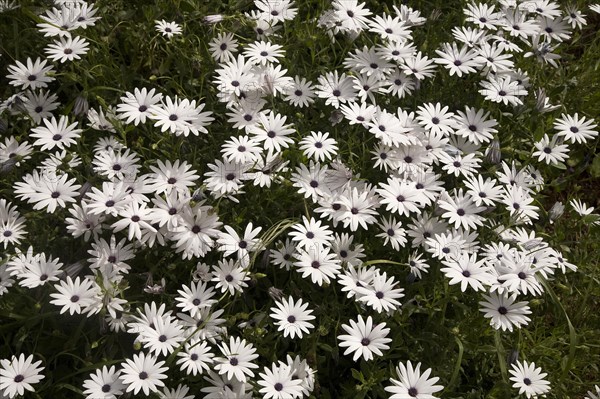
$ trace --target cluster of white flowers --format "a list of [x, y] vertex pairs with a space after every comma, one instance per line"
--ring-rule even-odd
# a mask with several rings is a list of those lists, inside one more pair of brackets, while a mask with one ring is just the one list
[[[281, 64], [289, 50], [277, 42], [287, 23], [299, 13], [291, 0], [257, 0], [245, 17], [253, 22], [257, 38], [242, 44], [232, 33], [220, 32], [207, 44], [217, 65], [212, 82], [232, 132], [202, 175], [187, 159], [144, 159], [115, 134], [123, 126], [149, 125], [162, 133], [185, 137], [207, 135], [215, 116], [202, 101], [167, 95], [149, 87], [132, 87], [111, 107], [87, 110], [88, 129], [104, 133], [96, 141], [91, 155], [76, 152], [85, 128], [68, 115], [51, 89], [65, 63], [83, 58], [93, 45], [76, 33], [98, 22], [97, 9], [84, 1], [60, 2], [40, 16], [39, 31], [45, 37], [59, 37], [45, 48], [46, 57], [28, 58], [8, 67], [8, 80], [19, 92], [0, 103], [0, 112], [11, 118], [26, 118], [32, 123], [29, 136], [7, 137], [0, 144], [0, 171], [22, 169], [37, 151], [47, 157], [13, 184], [13, 194], [0, 200], [0, 241], [7, 256], [0, 259], [0, 296], [16, 286], [28, 288], [53, 285], [49, 303], [60, 307], [60, 313], [92, 315], [103, 314], [111, 331], [131, 333], [143, 350], [116, 366], [98, 368], [83, 384], [87, 398], [116, 397], [126, 392], [157, 393], [164, 398], [190, 398], [186, 384], [170, 390], [166, 357], [177, 354], [177, 367], [190, 376], [205, 375], [204, 397], [250, 398], [253, 392], [265, 398], [302, 398], [312, 393], [317, 375], [300, 353], [260, 368], [255, 343], [228, 333], [225, 303], [246, 289], [258, 255], [268, 250], [266, 260], [321, 287], [338, 290], [356, 303], [362, 312], [335, 331], [339, 344], [355, 360], [371, 360], [389, 350], [391, 323], [381, 321], [400, 309], [405, 292], [394, 268], [375, 267], [357, 233], [373, 233], [373, 241], [395, 252], [410, 248], [411, 254], [400, 262], [411, 277], [421, 279], [436, 264], [451, 284], [480, 298], [480, 309], [493, 328], [510, 331], [528, 324], [531, 310], [524, 297], [543, 295], [545, 279], [577, 268], [534, 230], [542, 211], [534, 200], [544, 187], [544, 176], [534, 163], [563, 167], [572, 145], [582, 145], [598, 136], [595, 121], [576, 113], [555, 115], [554, 130], [529, 143], [532, 162], [525, 164], [516, 159], [500, 160], [501, 113], [466, 105], [458, 110], [435, 100], [415, 107], [391, 107], [389, 99], [404, 99], [419, 91], [435, 74], [448, 74], [447, 80], [476, 76], [475, 92], [493, 109], [508, 113], [522, 105], [536, 88], [527, 71], [516, 68], [516, 61], [531, 57], [555, 67], [561, 57], [553, 51], [586, 23], [584, 15], [573, 6], [563, 10], [552, 1], [525, 1], [515, 5], [505, 0], [496, 6], [473, 2], [464, 9], [465, 25], [452, 30], [453, 42], [443, 44], [434, 54], [425, 54], [413, 40], [413, 31], [427, 22], [418, 11], [402, 4], [391, 14], [373, 15], [366, 5], [355, 0], [336, 0], [315, 22], [334, 42], [342, 36], [368, 36], [370, 45], [358, 46], [346, 55], [342, 70], [325, 71], [314, 82], [288, 72]], [[289, 194], [307, 202], [307, 215], [293, 222], [273, 248], [260, 227], [248, 221], [243, 232], [222, 222], [215, 203], [222, 201], [242, 203], [245, 185], [267, 190], [277, 185], [291, 189]], [[198, 262], [192, 281], [182, 282], [173, 303], [178, 313], [155, 301], [136, 307], [128, 301], [122, 283], [132, 268], [130, 261], [147, 248], [179, 252], [183, 260]], [[345, 136], [317, 130], [304, 133], [296, 130], [293, 116], [279, 113], [277, 103], [300, 109], [320, 103], [333, 108], [332, 118], [365, 134], [372, 165], [385, 178], [367, 181], [341, 159]], [[19, 249], [25, 238], [36, 241], [19, 209], [27, 207], [50, 214], [67, 210], [66, 231], [88, 246], [88, 264], [73, 272], [56, 258], [35, 248]], [[286, 293], [269, 306], [272, 325], [288, 339], [303, 339], [319, 322], [312, 303], [281, 286]], [[44, 378], [38, 363], [22, 355], [1, 361], [1, 396], [16, 397]], [[400, 364], [387, 389], [392, 398], [428, 397], [444, 388], [408, 360]], [[516, 362], [511, 373], [515, 388], [530, 397], [548, 392], [549, 384], [534, 363]], [[185, 33], [179, 23], [155, 20], [157, 30], [168, 39]], [[590, 224], [600, 224], [598, 214], [576, 199], [570, 206]], [[552, 114], [555, 109], [538, 90], [538, 112]], [[83, 181], [71, 172], [87, 162], [94, 175]], [[213, 249], [222, 256], [213, 266], [201, 262]], [[286, 151], [297, 149], [302, 162], [291, 166]], [[161, 292], [165, 286], [148, 281], [146, 292]], [[16, 7], [10, 2], [0, 2], [0, 12]], [[223, 17], [213, 15], [206, 23], [219, 23]], [[482, 243], [479, 232], [491, 232]]]

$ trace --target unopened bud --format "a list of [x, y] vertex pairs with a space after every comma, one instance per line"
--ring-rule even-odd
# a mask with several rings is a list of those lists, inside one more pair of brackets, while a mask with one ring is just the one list
[[563, 202], [556, 201], [552, 207], [549, 212], [549, 218], [551, 223], [559, 218], [564, 213], [565, 207], [562, 203]]
[[75, 99], [75, 103], [73, 109], [74, 114], [77, 116], [82, 116], [87, 115], [89, 108], [89, 104], [86, 98], [80, 95]]
[[83, 261], [78, 261], [74, 263], [69, 265], [65, 268], [65, 270], [66, 274], [73, 279], [74, 278], [80, 273], [83, 268], [84, 268], [85, 264]]
[[491, 141], [488, 147], [485, 152], [485, 157], [488, 162], [495, 164], [499, 164], [501, 161], [501, 156], [500, 145], [499, 141], [496, 139]]
[[278, 301], [282, 299], [283, 295], [283, 291], [280, 289], [274, 287], [270, 287], [268, 290], [268, 293], [271, 298], [276, 301]]
[[220, 22], [223, 20], [223, 16], [219, 14], [216, 14], [212, 15], [208, 15], [204, 17], [203, 21], [208, 24], [215, 24]]

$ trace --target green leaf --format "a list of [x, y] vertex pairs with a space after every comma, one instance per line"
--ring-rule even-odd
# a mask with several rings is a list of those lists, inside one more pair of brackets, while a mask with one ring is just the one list
[[591, 173], [593, 177], [600, 177], [600, 156], [595, 156], [591, 166], [590, 173]]
[[354, 378], [364, 384], [366, 382], [362, 373], [355, 369], [352, 369], [351, 371], [353, 378]]

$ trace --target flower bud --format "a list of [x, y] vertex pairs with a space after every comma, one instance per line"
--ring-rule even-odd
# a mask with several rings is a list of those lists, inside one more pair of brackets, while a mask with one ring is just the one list
[[76, 116], [82, 116], [87, 115], [87, 113], [89, 109], [89, 104], [86, 98], [80, 95], [75, 99], [73, 110], [73, 111]]
[[495, 139], [490, 142], [490, 143], [488, 147], [485, 152], [485, 157], [488, 162], [495, 164], [499, 164], [501, 161], [501, 156], [500, 145], [499, 140]]
[[274, 287], [270, 287], [268, 290], [268, 293], [271, 298], [276, 301], [278, 301], [282, 299], [283, 295], [283, 291], [280, 289]]
[[565, 207], [560, 201], [556, 201], [549, 211], [549, 215], [550, 223], [552, 223], [559, 218], [564, 213]]
[[203, 18], [204, 23], [211, 24], [215, 24], [220, 22], [224, 19], [222, 15], [220, 14], [216, 14], [212, 15], [208, 15]]

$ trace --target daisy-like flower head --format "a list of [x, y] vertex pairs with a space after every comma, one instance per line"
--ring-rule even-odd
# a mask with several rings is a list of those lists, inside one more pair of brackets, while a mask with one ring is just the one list
[[219, 346], [221, 351], [222, 357], [215, 357], [215, 363], [214, 370], [223, 376], [225, 373], [228, 379], [234, 378], [241, 382], [246, 382], [248, 377], [253, 377], [255, 372], [251, 371], [259, 366], [251, 362], [259, 356], [252, 344], [248, 344], [244, 338], [230, 336], [229, 345], [226, 342]]
[[257, 382], [261, 387], [259, 391], [264, 399], [291, 399], [303, 397], [303, 393], [302, 380], [293, 374], [296, 372], [289, 365], [280, 362], [279, 364], [275, 363], [272, 364], [271, 368], [265, 367], [264, 369], [264, 373], [258, 373], [262, 379]]
[[477, 291], [483, 290], [492, 283], [493, 277], [489, 272], [487, 267], [485, 266], [486, 260], [482, 259], [478, 261], [476, 252], [471, 255], [463, 250], [457, 257], [441, 261], [446, 267], [440, 269], [450, 280], [449, 284], [452, 285], [460, 283], [462, 292], [466, 291], [468, 286]]
[[577, 213], [581, 216], [585, 216], [590, 214], [594, 211], [594, 207], [588, 207], [586, 203], [583, 202], [579, 199], [571, 199], [570, 204], [573, 209]]
[[511, 186], [506, 188], [503, 196], [502, 201], [510, 212], [510, 215], [515, 217], [516, 220], [529, 224], [531, 224], [531, 219], [538, 219], [539, 215], [537, 206], [531, 204], [534, 200], [530, 193], [521, 187], [515, 186]]
[[154, 393], [158, 391], [158, 387], [164, 387], [165, 385], [163, 381], [167, 376], [164, 372], [168, 371], [168, 367], [162, 367], [166, 361], [159, 361], [154, 356], [145, 354], [143, 353], [133, 355], [133, 359], [126, 359], [126, 362], [121, 363], [122, 369], [121, 381], [127, 385], [126, 392], [132, 392], [136, 396], [141, 389], [147, 397], [152, 392]]
[[357, 322], [350, 320], [350, 325], [342, 324], [342, 327], [347, 334], [340, 335], [336, 338], [343, 342], [338, 343], [340, 347], [346, 347], [344, 355], [354, 352], [353, 358], [354, 362], [363, 357], [366, 362], [374, 358], [373, 353], [379, 356], [383, 355], [382, 350], [390, 349], [387, 343], [392, 341], [388, 336], [390, 329], [385, 327], [387, 323], [381, 323], [374, 326], [372, 317], [369, 315], [365, 321], [359, 314]]
[[10, 359], [0, 359], [0, 391], [3, 397], [14, 398], [14, 397], [24, 395], [26, 391], [34, 392], [35, 390], [32, 385], [37, 383], [46, 377], [39, 372], [45, 368], [41, 365], [41, 360], [33, 362], [33, 355], [26, 356], [21, 353], [18, 358], [14, 356]]
[[225, 261], [218, 260], [218, 266], [214, 266], [212, 281], [217, 283], [215, 287], [216, 289], [220, 289], [222, 293], [229, 292], [230, 295], [234, 295], [237, 292], [242, 292], [244, 288], [248, 287], [247, 280], [249, 279], [247, 273], [241, 265], [240, 267], [240, 263], [230, 259]]
[[395, 280], [394, 275], [387, 279], [387, 272], [380, 273], [377, 269], [373, 275], [373, 279], [370, 285], [356, 288], [356, 292], [362, 295], [357, 298], [359, 301], [364, 302], [375, 310], [380, 313], [383, 312], [393, 311], [400, 307], [401, 305], [398, 299], [404, 297], [403, 288], [397, 288], [398, 283], [393, 280]]
[[140, 329], [138, 338], [150, 352], [160, 355], [166, 356], [172, 353], [178, 347], [181, 342], [185, 340], [184, 330], [179, 321], [171, 316], [157, 317], [152, 318], [150, 326], [144, 326]]
[[458, 126], [457, 127], [456, 134], [467, 138], [471, 142], [475, 144], [487, 143], [493, 138], [494, 134], [498, 132], [494, 127], [498, 125], [497, 121], [494, 119], [488, 119], [490, 113], [481, 109], [477, 110], [474, 108], [466, 107], [466, 112], [458, 111], [455, 117]]
[[420, 214], [423, 201], [422, 200], [423, 194], [418, 191], [415, 186], [399, 179], [391, 177], [387, 179], [387, 184], [383, 183], [380, 183], [381, 188], [375, 190], [376, 192], [383, 197], [381, 204], [386, 206], [386, 210], [389, 211], [408, 216], [412, 213]]
[[250, 384], [244, 381], [240, 381], [234, 377], [230, 378], [225, 375], [221, 375], [216, 373], [211, 370], [204, 378], [210, 385], [201, 388], [201, 392], [206, 394], [205, 398], [243, 398], [248, 396], [247, 391], [253, 387]]
[[229, 32], [225, 33], [218, 33], [216, 37], [209, 43], [209, 49], [213, 58], [218, 62], [221, 63], [234, 60], [234, 53], [237, 52], [238, 45], [238, 41], [235, 39], [233, 34]]
[[544, 379], [547, 375], [547, 373], [543, 373], [541, 367], [536, 367], [534, 362], [529, 363], [525, 361], [521, 362], [517, 360], [512, 366], [512, 370], [509, 370], [511, 375], [510, 380], [514, 383], [511, 387], [519, 389], [519, 394], [525, 394], [528, 399], [534, 397], [534, 398], [540, 395], [545, 396], [546, 393], [550, 391], [550, 383]]
[[176, 363], [184, 371], [189, 375], [195, 375], [210, 371], [213, 361], [214, 354], [212, 353], [207, 341], [197, 339], [193, 339], [186, 343], [184, 349], [177, 354], [179, 358]]
[[378, 198], [373, 189], [367, 189], [360, 191], [355, 187], [341, 196], [339, 202], [343, 206], [340, 210], [334, 214], [334, 218], [344, 223], [344, 227], [350, 227], [350, 231], [356, 231], [360, 225], [363, 229], [367, 230], [369, 225], [375, 223], [378, 213], [376, 209], [379, 205]]
[[453, 118], [454, 113], [448, 111], [448, 106], [443, 106], [439, 103], [434, 104], [428, 103], [418, 108], [417, 119], [425, 129], [428, 129], [432, 134], [441, 133], [448, 135], [454, 131], [456, 124]]
[[224, 253], [224, 256], [229, 256], [236, 253], [239, 260], [243, 266], [247, 266], [249, 263], [249, 253], [258, 251], [263, 248], [260, 238], [257, 238], [263, 227], [254, 227], [252, 221], [246, 227], [242, 236], [238, 235], [236, 231], [231, 226], [224, 226], [226, 232], [221, 232], [217, 241], [220, 246], [218, 249]]
[[471, 22], [482, 28], [490, 30], [496, 30], [499, 23], [501, 17], [500, 13], [496, 12], [494, 5], [490, 5], [483, 3], [469, 3], [466, 9], [463, 10], [466, 17], [466, 21]]
[[341, 103], [345, 103], [354, 100], [356, 93], [353, 87], [353, 80], [343, 72], [340, 76], [337, 70], [332, 72], [328, 72], [324, 75], [319, 76], [318, 80], [319, 84], [317, 86], [317, 93], [318, 97], [326, 99], [325, 104], [327, 105], [331, 105], [336, 108], [339, 108]]
[[527, 92], [519, 83], [513, 80], [508, 76], [502, 76], [498, 78], [490, 76], [486, 81], [481, 82], [482, 89], [478, 92], [486, 97], [485, 99], [493, 102], [502, 103], [506, 105], [510, 104], [515, 106], [524, 104], [523, 103], [520, 97], [525, 96]]
[[[595, 392], [589, 391], [587, 392], [587, 396], [583, 399], [596, 399], [600, 398], [600, 387], [597, 385], [596, 384], [594, 388]], [[598, 6], [600, 12], [600, 4]]]
[[77, 121], [69, 125], [67, 116], [61, 115], [58, 121], [54, 116], [50, 119], [44, 119], [43, 121], [45, 126], [40, 126], [32, 129], [31, 137], [38, 138], [33, 144], [37, 146], [41, 146], [40, 150], [42, 151], [55, 148], [63, 149], [75, 144], [80, 135], [84, 131], [81, 129], [76, 129]]
[[577, 112], [573, 116], [562, 114], [561, 117], [554, 121], [554, 127], [558, 132], [557, 134], [564, 137], [568, 141], [572, 143], [584, 143], [589, 140], [594, 138], [598, 135], [598, 131], [594, 129], [598, 126], [594, 122], [594, 120], [588, 119], [584, 116], [580, 118]]
[[261, 154], [262, 149], [259, 145], [259, 142], [247, 136], [240, 136], [238, 137], [232, 137], [223, 144], [221, 151], [225, 160], [240, 164], [251, 164], [256, 163]]
[[59, 98], [54, 94], [40, 90], [38, 94], [32, 91], [28, 91], [26, 95], [26, 100], [24, 106], [30, 116], [36, 124], [41, 123], [42, 119], [51, 117], [52, 115], [51, 111], [54, 111], [60, 104], [55, 101]]
[[491, 292], [490, 295], [483, 295], [485, 301], [479, 302], [481, 307], [480, 311], [484, 313], [484, 317], [490, 319], [490, 324], [496, 329], [508, 330], [512, 332], [514, 326], [519, 328], [523, 325], [527, 325], [530, 320], [526, 315], [531, 314], [531, 312], [527, 302], [515, 302], [518, 295], [514, 294], [510, 296], [506, 294], [502, 294], [495, 292]]
[[271, 307], [271, 317], [276, 320], [276, 325], [278, 325], [278, 331], [283, 331], [284, 337], [290, 336], [293, 340], [296, 335], [301, 339], [304, 333], [308, 334], [310, 328], [311, 330], [315, 326], [308, 321], [316, 318], [311, 314], [313, 310], [307, 309], [309, 303], [303, 303], [300, 298], [296, 303], [291, 296], [286, 300], [278, 301], [275, 303], [277, 307]]
[[281, 45], [273, 44], [269, 42], [257, 41], [257, 42], [250, 44], [244, 52], [244, 56], [248, 57], [248, 61], [257, 65], [265, 65], [268, 63], [277, 63], [279, 58], [284, 56], [285, 51], [283, 50]]
[[284, 100], [297, 107], [302, 108], [308, 106], [314, 102], [315, 93], [312, 82], [298, 76], [297, 75], [294, 79], [293, 83], [289, 85], [285, 91], [285, 95]]
[[52, 281], [59, 281], [59, 275], [64, 271], [60, 270], [64, 263], [60, 263], [58, 258], [54, 260], [50, 255], [47, 259], [45, 253], [43, 253], [38, 256], [33, 257], [28, 259], [24, 265], [24, 269], [19, 269], [16, 267], [8, 267], [11, 271], [11, 275], [15, 275], [20, 279], [19, 284], [20, 286], [28, 288], [34, 288], [45, 284]]
[[331, 253], [329, 247], [322, 247], [319, 245], [310, 247], [308, 250], [300, 250], [296, 255], [298, 261], [293, 263], [297, 267], [298, 272], [302, 273], [303, 278], [310, 276], [312, 282], [322, 286], [323, 283], [329, 284], [331, 280], [339, 273], [341, 268], [340, 263], [335, 253]]
[[157, 161], [158, 167], [154, 166], [150, 166], [150, 169], [154, 172], [149, 179], [149, 189], [155, 192], [156, 194], [165, 193], [169, 194], [173, 190], [183, 193], [187, 193], [190, 187], [194, 186], [196, 181], [199, 177], [194, 169], [185, 161], [181, 162], [177, 159], [172, 163], [167, 159], [165, 163], [161, 160]]
[[[197, 107], [195, 99], [191, 102], [187, 99], [179, 99], [176, 95], [174, 100], [167, 96], [160, 104], [155, 104], [150, 107], [150, 113], [149, 118], [155, 120], [154, 127], [161, 127], [161, 132], [169, 131], [177, 136], [183, 135], [186, 137], [191, 133], [198, 136], [200, 132], [208, 132], [200, 123], [203, 118], [200, 112], [203, 106], [202, 104]], [[206, 118], [203, 119], [208, 121]]]
[[380, 53], [376, 51], [375, 47], [371, 47], [363, 46], [363, 49], [356, 49], [355, 52], [345, 59], [343, 65], [359, 75], [363, 75], [374, 78], [374, 82], [378, 81], [385, 77], [392, 69], [392, 64], [382, 57]]
[[5, 137], [4, 142], [0, 142], [0, 165], [10, 162], [14, 162], [15, 167], [20, 167], [22, 161], [30, 159], [34, 148], [26, 141], [20, 142], [13, 136]]
[[485, 208], [476, 205], [469, 195], [464, 195], [461, 187], [454, 197], [447, 196], [443, 199], [439, 200], [438, 204], [440, 208], [447, 211], [441, 215], [443, 218], [447, 218], [449, 223], [454, 225], [455, 229], [461, 227], [468, 231], [471, 229], [477, 229], [477, 226], [482, 226], [484, 218], [478, 214], [487, 208]]
[[418, 363], [414, 369], [412, 364], [409, 360], [406, 364], [400, 363], [396, 370], [398, 376], [398, 380], [389, 378], [393, 385], [385, 387], [385, 391], [392, 393], [389, 399], [437, 399], [433, 394], [442, 390], [443, 386], [435, 384], [439, 381], [438, 377], [429, 378], [431, 372], [430, 368], [421, 373], [420, 367], [422, 363]]
[[155, 88], [148, 90], [145, 88], [135, 88], [133, 93], [127, 91], [124, 96], [120, 98], [122, 103], [117, 105], [117, 111], [119, 118], [124, 119], [126, 123], [132, 123], [136, 126], [140, 123], [145, 123], [147, 118], [150, 114], [151, 108], [156, 105], [159, 104], [162, 99], [163, 95], [160, 93], [155, 94]]
[[293, 0], [255, 0], [254, 3], [257, 8], [260, 12], [261, 19], [263, 19], [274, 25], [287, 20], [293, 20], [298, 12], [298, 8], [293, 8], [294, 4]]
[[209, 308], [218, 301], [213, 298], [215, 294], [213, 287], [208, 286], [205, 282], [200, 281], [195, 284], [191, 283], [190, 285], [182, 285], [182, 290], [177, 291], [179, 295], [176, 299], [177, 303], [176, 307], [180, 307], [183, 312], [189, 312], [193, 318], [204, 308]]
[[414, 56], [408, 57], [404, 59], [404, 63], [400, 66], [407, 76], [414, 75], [415, 78], [419, 80], [423, 80], [428, 77], [432, 77], [434, 73], [435, 68], [434, 61], [425, 56], [419, 51]]
[[108, 367], [103, 365], [102, 369], [98, 369], [89, 376], [90, 378], [84, 381], [83, 386], [86, 390], [82, 393], [86, 395], [86, 399], [94, 399], [98, 398], [109, 399], [115, 399], [122, 394], [125, 387], [120, 378], [121, 370], [115, 370], [115, 366]]
[[398, 42], [403, 43], [411, 39], [411, 32], [405, 23], [401, 20], [399, 16], [393, 17], [383, 13], [383, 16], [376, 15], [370, 23], [369, 22], [370, 27], [369, 31], [378, 34], [382, 39], [386, 39], [392, 42]]
[[47, 84], [56, 79], [48, 74], [54, 71], [52, 65], [46, 67], [47, 59], [42, 60], [38, 57], [34, 63], [30, 57], [26, 60], [26, 65], [18, 61], [17, 60], [16, 65], [11, 65], [8, 67], [9, 75], [5, 76], [11, 81], [9, 83], [14, 86], [21, 86], [20, 88], [24, 90], [29, 88], [33, 90], [47, 87]]
[[390, 244], [394, 250], [398, 250], [402, 247], [407, 243], [406, 232], [404, 228], [402, 228], [402, 223], [395, 218], [391, 217], [386, 219], [382, 219], [380, 224], [378, 224], [382, 232], [376, 236], [384, 239], [384, 245]]
[[437, 58], [434, 58], [434, 61], [449, 70], [450, 77], [456, 74], [459, 78], [464, 74], [474, 73], [480, 64], [477, 58], [477, 52], [471, 49], [466, 45], [464, 45], [459, 49], [456, 43], [449, 44], [444, 42], [442, 50], [436, 50], [436, 53], [441, 57]]
[[323, 133], [319, 131], [317, 132], [311, 131], [311, 135], [306, 137], [299, 142], [301, 149], [307, 157], [311, 157], [318, 161], [330, 160], [336, 156], [338, 148], [336, 140], [332, 138], [329, 138], [329, 133]]
[[101, 310], [96, 306], [100, 295], [100, 287], [92, 280], [85, 278], [81, 281], [79, 276], [72, 280], [70, 276], [67, 276], [67, 280], [55, 285], [58, 293], [49, 294], [54, 299], [49, 302], [58, 306], [62, 306], [60, 313], [62, 314], [68, 310], [70, 315], [90, 312], [92, 313]]
[[170, 39], [175, 35], [179, 35], [182, 33], [182, 29], [180, 25], [174, 22], [168, 22], [164, 20], [155, 20], [155, 27], [158, 32]]
[[360, 3], [356, 0], [335, 0], [332, 4], [335, 11], [335, 20], [341, 24], [340, 29], [344, 31], [356, 34], [368, 28], [369, 16], [372, 15], [371, 11], [365, 7], [365, 3]]
[[551, 141], [546, 133], [543, 138], [538, 142], [534, 143], [534, 145], [537, 151], [534, 151], [532, 155], [538, 157], [538, 161], [543, 161], [547, 164], [556, 165], [568, 159], [568, 155], [569, 149], [567, 144], [560, 144], [562, 140], [559, 135], [553, 136]]
[[49, 59], [63, 63], [67, 61], [72, 61], [76, 59], [81, 59], [81, 56], [86, 54], [89, 49], [89, 45], [86, 39], [78, 36], [73, 38], [69, 37], [61, 39], [47, 46], [45, 50]]
[[292, 226], [293, 231], [290, 234], [292, 241], [297, 242], [299, 247], [309, 251], [313, 251], [326, 245], [334, 239], [332, 231], [328, 229], [326, 225], [322, 226], [321, 221], [315, 220], [312, 216], [310, 220], [303, 216], [303, 224], [298, 223]]

